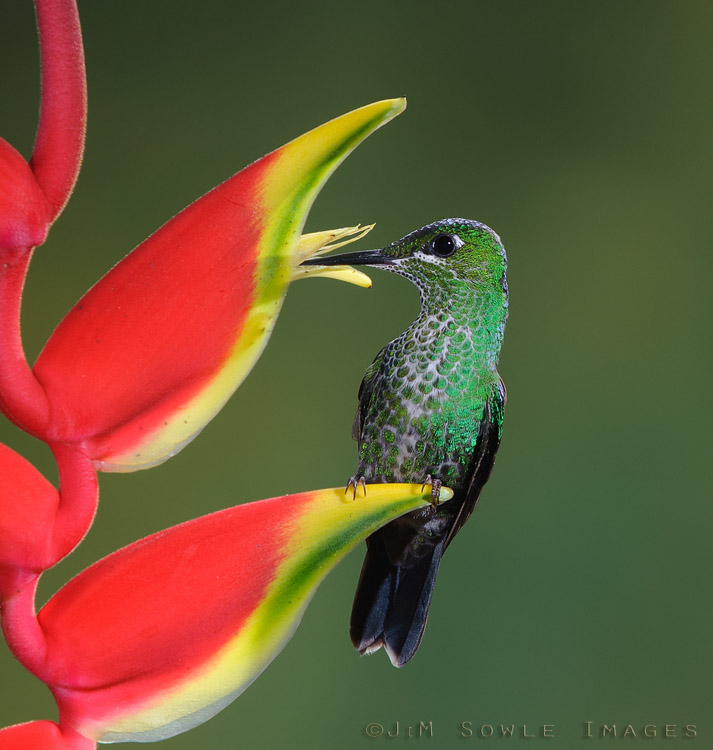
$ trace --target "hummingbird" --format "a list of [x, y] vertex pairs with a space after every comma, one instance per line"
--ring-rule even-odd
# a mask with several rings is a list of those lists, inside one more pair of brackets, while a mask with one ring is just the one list
[[[501, 437], [506, 390], [496, 369], [508, 311], [505, 250], [499, 236], [485, 224], [472, 220], [452, 218], [431, 223], [380, 249], [316, 258], [304, 263], [311, 265], [365, 265], [395, 273], [415, 283], [420, 293], [420, 313], [413, 323], [379, 352], [362, 379], [352, 434], [358, 445], [358, 466], [346, 489], [366, 488], [366, 483], [404, 482], [431, 485], [432, 506], [398, 518], [367, 538], [367, 550], [353, 604], [350, 627], [351, 642], [362, 655], [384, 647], [393, 665], [400, 668], [414, 656], [423, 636], [440, 561], [447, 547], [468, 519], [491, 472]], [[437, 504], [441, 485], [450, 487], [455, 493], [449, 503]]]

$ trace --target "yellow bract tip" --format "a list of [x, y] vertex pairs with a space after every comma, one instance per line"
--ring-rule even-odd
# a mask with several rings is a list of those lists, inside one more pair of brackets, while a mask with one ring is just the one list
[[370, 288], [372, 284], [371, 279], [364, 273], [349, 266], [332, 266], [328, 267], [299, 265], [307, 259], [325, 254], [362, 238], [375, 227], [375, 223], [363, 226], [359, 225], [305, 234], [300, 237], [296, 255], [296, 264], [292, 276], [293, 280], [309, 277], [325, 277], [343, 281], [354, 284], [363, 288]]
[[362, 238], [375, 227], [374, 223], [364, 226], [358, 225], [351, 227], [344, 227], [336, 229], [304, 234], [300, 237], [296, 257], [296, 262], [301, 263], [314, 256], [322, 255]]
[[293, 280], [310, 277], [319, 277], [330, 278], [350, 283], [365, 288], [370, 288], [372, 284], [371, 278], [364, 273], [349, 266], [334, 266], [330, 267], [310, 266], [298, 267], [293, 273]]

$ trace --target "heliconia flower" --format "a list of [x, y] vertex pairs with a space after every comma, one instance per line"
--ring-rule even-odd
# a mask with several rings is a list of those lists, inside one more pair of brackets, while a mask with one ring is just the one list
[[[98, 742], [153, 741], [172, 736], [206, 721], [237, 697], [263, 670], [289, 640], [317, 586], [338, 561], [361, 540], [397, 516], [428, 505], [432, 494], [419, 485], [368, 485], [366, 497], [346, 495], [343, 488], [314, 491], [251, 503], [213, 513], [155, 534], [115, 552], [79, 574], [50, 599], [35, 618], [28, 616], [23, 639], [36, 640], [34, 652], [43, 654], [43, 661], [34, 663], [33, 672], [50, 687], [59, 707], [59, 724]], [[22, 628], [9, 628], [8, 646], [14, 650], [13, 634]], [[451, 490], [441, 489], [441, 501], [451, 498]], [[15, 610], [9, 618], [24, 616]]]
[[372, 284], [371, 278], [364, 273], [350, 266], [305, 266], [300, 264], [307, 259], [325, 254], [345, 245], [358, 240], [365, 236], [375, 225], [371, 224], [366, 226], [347, 227], [338, 229], [306, 234], [301, 236], [296, 252], [292, 276], [292, 280], [317, 276], [346, 281], [365, 288], [370, 288]]
[[[76, 444], [103, 471], [132, 471], [157, 465], [179, 451], [215, 416], [251, 368], [266, 344], [290, 281], [308, 274], [297, 266], [305, 257], [362, 234], [358, 227], [299, 237], [306, 217], [315, 196], [335, 168], [365, 137], [404, 109], [405, 99], [376, 102], [330, 121], [253, 163], [182, 211], [121, 261], [79, 301], [54, 331], [33, 369], [49, 400], [52, 420], [42, 437], [44, 441]], [[364, 276], [355, 271], [330, 269], [322, 273], [365, 284]]]

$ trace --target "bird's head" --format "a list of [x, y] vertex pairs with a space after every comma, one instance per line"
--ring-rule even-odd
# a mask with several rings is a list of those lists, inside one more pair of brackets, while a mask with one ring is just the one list
[[495, 291], [507, 294], [506, 277], [506, 257], [504, 248], [497, 234], [483, 223], [465, 219], [451, 218], [429, 224], [382, 248], [375, 250], [357, 251], [334, 256], [315, 258], [305, 261], [304, 265], [332, 266], [337, 265], [365, 265], [394, 272], [409, 279], [423, 291], [437, 287], [444, 291], [466, 285], [480, 292]]

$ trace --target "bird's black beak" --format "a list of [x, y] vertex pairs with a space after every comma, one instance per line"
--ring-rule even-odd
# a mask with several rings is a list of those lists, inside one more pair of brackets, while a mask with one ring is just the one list
[[330, 256], [316, 256], [305, 261], [300, 265], [337, 266], [347, 265], [352, 266], [364, 265], [377, 266], [390, 265], [394, 263], [394, 259], [384, 253], [383, 249], [374, 250], [359, 251]]

